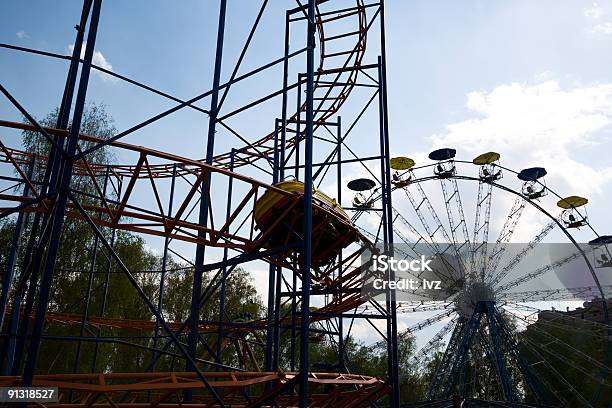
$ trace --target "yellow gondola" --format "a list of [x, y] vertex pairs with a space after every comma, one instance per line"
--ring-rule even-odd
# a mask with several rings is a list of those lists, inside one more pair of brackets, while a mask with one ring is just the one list
[[499, 160], [500, 158], [500, 154], [495, 152], [488, 152], [480, 155], [473, 159], [473, 163], [477, 165], [484, 165], [494, 163], [494, 162]]
[[587, 224], [587, 220], [586, 216], [579, 213], [576, 209], [585, 205], [588, 203], [588, 199], [578, 196], [569, 196], [558, 201], [557, 204], [558, 207], [563, 209], [562, 218], [566, 228], [579, 228]]
[[414, 167], [415, 163], [413, 159], [406, 157], [395, 157], [390, 159], [390, 165], [391, 169], [399, 171], [407, 170], [413, 167]]
[[583, 206], [588, 203], [588, 199], [578, 196], [569, 196], [558, 201], [557, 206], [563, 209], [568, 209], [577, 208]]
[[[299, 181], [292, 180], [277, 183], [273, 186], [293, 194], [293, 196], [283, 194], [269, 190], [256, 202], [254, 212], [254, 219], [257, 226], [261, 231], [267, 233], [268, 238], [266, 247], [274, 247], [298, 242], [303, 230], [303, 206], [300, 202], [287, 212], [288, 206], [295, 202], [295, 194], [301, 201], [304, 191], [304, 184]], [[357, 233], [347, 214], [338, 204], [336, 200], [317, 190], [313, 190], [313, 208], [312, 265], [316, 267], [325, 265], [332, 261], [344, 248], [357, 239]]]

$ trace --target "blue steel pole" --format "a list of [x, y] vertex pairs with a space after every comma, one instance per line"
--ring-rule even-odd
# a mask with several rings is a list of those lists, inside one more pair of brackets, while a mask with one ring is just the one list
[[14, 375], [16, 371], [15, 360], [17, 341], [17, 336], [21, 306], [21, 301], [24, 293], [18, 290], [15, 294], [14, 302], [11, 317], [11, 321], [9, 339], [6, 358], [6, 365], [3, 371], [3, 375]]
[[[219, 320], [219, 327], [218, 332], [216, 353], [217, 357], [216, 362], [221, 364], [221, 348], [224, 335], [224, 329], [223, 325], [225, 316], [226, 278], [227, 280], [227, 267], [225, 266], [222, 271], [222, 277], [220, 291]], [[226, 213], [226, 222], [230, 217], [231, 215], [233, 188], [233, 178], [229, 176], [228, 187]], [[232, 148], [230, 156], [230, 171], [234, 172], [235, 159], [236, 151]], [[228, 258], [228, 248], [224, 248], [224, 253], [223, 257], [224, 263]], [[215, 367], [218, 371], [219, 366]]]
[[[69, 124], [72, 102], [80, 63], [86, 24], [91, 10], [92, 0], [84, 0], [80, 21], [76, 27], [77, 33], [74, 46], [61, 104], [58, 113], [56, 128], [61, 129], [67, 129]], [[52, 146], [50, 151], [49, 158], [45, 172], [45, 182], [47, 182], [51, 191], [55, 191], [57, 181], [60, 171], [60, 161], [58, 155], [54, 146]], [[55, 136], [55, 140], [60, 145], [65, 141], [58, 136]]]
[[[383, 243], [384, 252], [392, 257], [393, 247], [393, 231], [390, 227], [392, 222], [392, 214], [389, 210], [389, 206], [391, 193], [389, 180], [387, 176], [388, 170], [388, 138], [385, 129], [384, 80], [382, 70], [382, 60], [380, 56], [378, 59], [379, 65], [378, 73], [379, 87], [380, 142], [381, 160], [381, 178], [382, 184], [381, 188]], [[396, 309], [393, 290], [387, 288], [386, 297], [387, 331], [387, 356], [388, 382], [391, 387], [390, 404], [393, 408], [399, 406], [399, 380], [397, 358], [397, 342], [396, 319], [394, 319]], [[388, 270], [388, 277], [389, 281], [395, 280], [394, 270]]]
[[[29, 281], [26, 288], [25, 284], [26, 276], [22, 277], [24, 286], [23, 289], [17, 289], [17, 295], [14, 300], [13, 315], [15, 320], [16, 326], [11, 328], [11, 331], [15, 330], [15, 335], [19, 340], [10, 351], [13, 361], [11, 371], [11, 375], [19, 375], [26, 344], [28, 330], [30, 322], [29, 316], [31, 316], [34, 305], [34, 300], [36, 293], [39, 272], [42, 255], [42, 251], [38, 250], [38, 246], [49, 236], [42, 230], [40, 241], [36, 242], [35, 236], [40, 226], [35, 216], [30, 240], [24, 259], [32, 259], [26, 269], [26, 273], [30, 270]], [[23, 315], [19, 315], [20, 306], [25, 294], [25, 301]]]
[[[13, 346], [11, 355], [15, 364], [11, 370], [12, 375], [17, 375], [20, 367], [25, 346], [28, 329], [30, 322], [29, 316], [31, 315], [42, 257], [42, 251], [38, 251], [37, 245], [46, 239], [45, 229], [41, 229], [42, 225], [46, 225], [48, 218], [47, 214], [35, 213], [29, 240], [24, 259], [28, 260], [23, 276], [23, 288], [17, 293], [14, 309], [19, 310], [26, 290], [27, 290], [24, 315], [29, 317], [15, 322], [11, 329], [15, 336], [19, 335], [22, 340]], [[73, 52], [55, 128], [67, 130], [74, 91], [76, 83], [85, 29], [90, 12], [92, 0], [85, 0], [82, 10], [79, 24], [75, 27], [77, 31]], [[52, 146], [42, 182], [41, 194], [47, 193], [47, 189], [51, 192], [55, 191], [55, 184], [59, 167], [59, 158], [54, 146]], [[64, 141], [61, 137], [55, 136], [55, 142], [61, 145]], [[25, 283], [28, 273], [30, 282], [28, 290]], [[36, 242], [40, 230], [41, 235], [40, 240]], [[20, 315], [16, 314], [17, 320], [20, 320]]]
[[[211, 164], [213, 160], [214, 153], [215, 129], [218, 113], [219, 91], [223, 49], [227, 0], [221, 0], [220, 5], [217, 36], [215, 64], [214, 69], [207, 138], [206, 163]], [[200, 313], [200, 298], [202, 290], [203, 272], [203, 268], [205, 260], [205, 246], [202, 244], [198, 244], [196, 249], [194, 279], [193, 283], [191, 304], [190, 311], [190, 329], [188, 339], [188, 351], [192, 359], [196, 358], [197, 351], [199, 319]], [[199, 224], [207, 227], [208, 221], [210, 184], [211, 180], [210, 173], [206, 172], [204, 176], [205, 178], [201, 188], [201, 199], [199, 211]], [[185, 402], [191, 402], [192, 390], [185, 391]], [[205, 238], [207, 232], [199, 231], [198, 238]], [[192, 369], [191, 365], [187, 360], [186, 367], [187, 371]]]
[[[337, 121], [337, 132], [336, 136], [337, 140], [337, 198], [338, 206], [342, 209], [342, 141], [341, 118], [339, 115]], [[341, 314], [338, 321], [338, 370], [344, 370], [345, 365], [344, 356], [345, 351], [344, 342], [343, 318]], [[342, 263], [342, 251], [339, 255], [338, 264], [338, 278], [341, 280], [343, 272]], [[343, 295], [342, 290], [338, 293], [339, 303], [342, 303], [343, 299]]]
[[[167, 235], [164, 241], [164, 245], [161, 268], [160, 283], [157, 306], [158, 310], [161, 314], [163, 305], [165, 286], [165, 280], [170, 239]], [[173, 166], [168, 209], [168, 217], [172, 217], [173, 205], [177, 171], [177, 166], [175, 163]], [[159, 333], [159, 319], [156, 319], [155, 329], [153, 343], [153, 348], [157, 350], [157, 345]], [[151, 363], [154, 371], [156, 363], [156, 352], [154, 352]]]
[[294, 161], [295, 169], [294, 175], [296, 179], [300, 179], [300, 150], [302, 133], [301, 129], [302, 121], [301, 117], [302, 99], [302, 74], [298, 74], [297, 99], [296, 133]]
[[272, 366], [273, 370], [277, 372], [279, 370], [280, 362], [280, 338], [281, 334], [280, 319], [281, 312], [282, 290], [281, 291], [283, 277], [282, 273], [283, 269], [277, 265], [276, 270], [276, 283], [275, 294], [276, 292], [274, 315], [274, 333], [273, 362]]
[[502, 353], [502, 346], [500, 336], [500, 331], [497, 325], [495, 316], [494, 305], [492, 301], [486, 301], [486, 312], [489, 323], [489, 332], [492, 339], [496, 368], [501, 382], [504, 395], [507, 401], [516, 402], [516, 398], [508, 370], [507, 368], [505, 359]]
[[[275, 283], [277, 270], [277, 266], [271, 263], [269, 265], [267, 314], [266, 343], [264, 365], [265, 371], [273, 371], [274, 341], [274, 311], [276, 303], [275, 298], [275, 291], [276, 287]], [[278, 183], [279, 166], [278, 162], [279, 158], [279, 143], [278, 120], [275, 120], [274, 137], [273, 172], [272, 170], [273, 177], [272, 184]]]
[[[20, 212], [16, 221], [15, 228], [11, 250], [7, 264], [7, 269], [3, 278], [2, 299], [0, 302], [0, 333], [2, 330], [3, 324], [8, 304], [8, 297], [14, 273], [15, 265], [19, 248], [24, 221], [27, 225], [27, 216]], [[12, 309], [9, 331], [9, 336], [5, 345], [4, 355], [0, 360], [0, 368], [4, 363], [3, 375], [10, 375], [11, 371], [12, 373], [16, 346], [17, 332], [21, 309], [21, 302], [23, 295], [23, 291], [18, 288], [14, 293], [13, 302], [13, 311]], [[32, 155], [30, 166], [28, 170], [27, 176], [31, 181], [35, 165], [36, 155]], [[26, 197], [29, 193], [29, 186], [25, 184], [22, 196]], [[22, 264], [21, 272], [23, 275], [24, 269]]]
[[79, 84], [72, 123], [67, 143], [67, 149], [68, 159], [64, 160], [59, 181], [58, 197], [53, 211], [51, 231], [45, 264], [41, 281], [37, 311], [23, 377], [23, 386], [31, 385], [36, 366], [45, 316], [48, 305], [50, 291], [53, 278], [53, 274], [60, 244], [62, 230], [69, 187], [72, 175], [73, 160], [70, 156], [75, 154], [78, 143], [90, 72], [96, 38], [101, 6], [101, 0], [95, 0], [92, 7], [91, 20]]
[[449, 397], [453, 387], [459, 383], [458, 379], [465, 367], [468, 357], [471, 343], [476, 331], [478, 330], [482, 317], [486, 312], [486, 304], [483, 302], [478, 302], [468, 322], [466, 323], [456, 355], [456, 357], [452, 365], [449, 369], [449, 373], [446, 384], [445, 383], [442, 396], [445, 398]]
[[292, 285], [290, 293], [291, 293], [291, 309], [290, 346], [290, 370], [295, 372], [296, 362], [296, 328], [297, 318], [296, 320], [297, 312], [297, 277], [296, 270], [297, 268], [296, 261], [294, 261], [292, 271]]
[[[291, 323], [290, 356], [290, 367], [292, 371], [295, 371], [296, 363], [296, 336], [297, 332], [296, 328], [297, 318], [297, 277], [296, 272], [297, 266], [295, 261], [294, 261], [292, 273], [292, 284]], [[301, 80], [302, 76], [298, 73], [297, 104], [295, 152], [295, 159], [294, 177], [299, 180], [300, 158], [301, 119], [301, 96], [302, 90], [301, 86], [302, 82]]]
[[[380, 29], [381, 55], [379, 59], [380, 74], [379, 81], [380, 89], [382, 93], [383, 115], [382, 115], [384, 135], [384, 148], [383, 152], [384, 160], [386, 199], [386, 208], [388, 244], [391, 257], [393, 254], [393, 218], [391, 194], [391, 179], [389, 166], [390, 156], [388, 116], [387, 84], [386, 67], [386, 52], [385, 19], [384, 0], [380, 0]], [[398, 351], [397, 322], [396, 294], [394, 289], [389, 292], [390, 298], [390, 311], [389, 309], [392, 331], [389, 333], [391, 346], [388, 355], [388, 359], [391, 360], [390, 375], [392, 389], [391, 396], [391, 407], [399, 407], [400, 401], [399, 376]], [[391, 269], [389, 279], [395, 281], [395, 273]]]
[[524, 377], [528, 387], [532, 390], [536, 399], [539, 404], [543, 404], [547, 401], [554, 400], [554, 398], [551, 398], [550, 392], [539, 379], [536, 373], [521, 353], [519, 345], [512, 334], [511, 330], [507, 326], [505, 320], [493, 303], [493, 316], [496, 320], [497, 327], [500, 334], [500, 338], [506, 343], [506, 348], [510, 350], [510, 354], [514, 357]]
[[[25, 212], [19, 212], [15, 225], [11, 247], [7, 261], [7, 267], [4, 274], [2, 289], [0, 295], [0, 333], [2, 331], [8, 304], [9, 292], [12, 284], [17, 256], [20, 243], [20, 239], [23, 227], [25, 216]], [[28, 180], [32, 179], [36, 157], [36, 155], [33, 155], [30, 161], [27, 174]], [[22, 195], [24, 197], [28, 197], [29, 191], [29, 186], [25, 182]]]
[[[80, 323], [79, 338], [77, 345], [73, 367], [73, 373], [77, 373], [80, 363], [80, 359], [82, 344], [81, 340], [84, 336], [85, 328], [88, 319], [93, 281], [97, 260], [97, 255], [99, 240], [97, 236], [94, 236], [93, 249], [90, 264], [90, 268], [88, 277], [86, 297], [84, 303], [84, 308]], [[104, 185], [103, 183], [102, 197], [105, 197], [108, 185], [109, 171], [108, 166], [105, 173]]]
[[315, 0], [308, 0], [307, 63], [306, 86], [306, 110], [304, 167], [304, 209], [303, 232], [304, 243], [302, 267], [302, 291], [300, 329], [300, 371], [299, 404], [300, 408], [307, 408], [308, 401], [309, 344], [310, 298], [310, 281], [312, 248], [312, 190], [313, 186], [312, 169], [313, 158], [314, 108], [314, 59], [316, 26], [315, 25]]
[[282, 124], [280, 148], [280, 180], [283, 180], [285, 176], [285, 162], [286, 158], [285, 154], [286, 142], [287, 115], [288, 93], [287, 91], [288, 83], [289, 58], [288, 57], [290, 49], [289, 39], [290, 33], [290, 12], [287, 10], [285, 25], [285, 41], [283, 69], [283, 86], [282, 109], [281, 116]]
[[[273, 371], [278, 371], [280, 363], [280, 337], [281, 331], [280, 324], [280, 320], [282, 297], [282, 291], [281, 291], [283, 276], [282, 274], [283, 270], [280, 266], [275, 266], [275, 277], [276, 281], [275, 286], [274, 321], [273, 346], [273, 350], [272, 367]], [[279, 156], [275, 158], [276, 178], [277, 182], [283, 179], [284, 175], [284, 154], [285, 138], [284, 134], [286, 121], [282, 118], [276, 120], [276, 135], [278, 138], [278, 129], [281, 129], [279, 145]], [[286, 115], [286, 105], [283, 113]]]
[[[105, 312], [108, 294], [110, 274], [113, 262], [113, 258], [109, 256], [104, 280], [102, 300], [100, 306], [99, 313], [99, 317], [103, 317]], [[95, 372], [97, 364], [97, 357], [99, 349], [99, 343], [95, 342], [94, 351], [92, 359], [92, 372]], [[121, 196], [122, 184], [122, 179], [118, 177], [117, 184], [118, 184], [116, 193], [118, 203]], [[111, 248], [114, 248], [116, 237], [116, 229], [112, 228], [111, 238], [110, 243]], [[102, 330], [102, 326], [98, 326], [97, 333], [97, 337], [99, 338]]]

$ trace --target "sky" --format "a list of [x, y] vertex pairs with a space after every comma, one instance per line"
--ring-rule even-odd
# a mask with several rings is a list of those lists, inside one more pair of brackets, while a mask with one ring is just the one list
[[[408, 155], [423, 164], [432, 148], [456, 147], [458, 158], [468, 160], [485, 151], [499, 151], [502, 164], [517, 170], [538, 165], [548, 169], [547, 183], [563, 195], [579, 194], [589, 198], [588, 213], [592, 224], [600, 234], [612, 233], [612, 222], [609, 215], [612, 175], [612, 70], [612, 2], [573, 0], [461, 0], [386, 0], [386, 26], [390, 140], [393, 155]], [[217, 0], [172, 2], [135, 0], [127, 2], [104, 0], [94, 63], [185, 99], [211, 88], [218, 5]], [[3, 3], [0, 18], [0, 42], [68, 55], [74, 42], [74, 26], [80, 14], [80, 2], [19, 1]], [[58, 104], [67, 68], [66, 62], [0, 49], [0, 81], [37, 117], [42, 117]], [[105, 103], [119, 131], [174, 105], [170, 102], [100, 73], [92, 74], [88, 100]], [[183, 110], [125, 139], [129, 143], [145, 145], [194, 158], [204, 157], [207, 118], [194, 111]], [[244, 72], [281, 56], [284, 9], [296, 6], [293, 1], [271, 0], [240, 72]], [[257, 1], [229, 0], [222, 79], [228, 78], [260, 5]], [[279, 68], [275, 68], [232, 89], [224, 106], [228, 111], [255, 96], [278, 89], [282, 81]], [[232, 121], [237, 128], [249, 135], [262, 135], [270, 130], [279, 107], [278, 99]], [[20, 121], [20, 116], [5, 98], [0, 101], [0, 118]], [[215, 152], [222, 152], [237, 144], [236, 139], [220, 130]], [[525, 229], [525, 241], [544, 221], [534, 215]], [[507, 199], [493, 214], [499, 225], [511, 203]], [[265, 297], [265, 267], [253, 274]], [[303, 45], [303, 36], [297, 30], [290, 37], [293, 50]], [[350, 167], [344, 178], [359, 175], [364, 170]], [[376, 131], [376, 125], [365, 125], [361, 132]], [[191, 258], [191, 248], [184, 247], [185, 255]], [[379, 39], [375, 33], [368, 40], [373, 43]], [[207, 107], [207, 99], [200, 106]]]

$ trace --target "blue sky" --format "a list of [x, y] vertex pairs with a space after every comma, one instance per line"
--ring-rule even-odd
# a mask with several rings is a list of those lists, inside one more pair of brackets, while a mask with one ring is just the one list
[[[412, 156], [421, 164], [432, 147], [457, 147], [459, 157], [468, 160], [484, 151], [495, 150], [502, 154], [502, 164], [517, 169], [541, 164], [549, 170], [548, 183], [564, 195], [581, 194], [591, 199], [588, 209], [593, 224], [600, 233], [612, 233], [610, 209], [612, 95], [612, 2], [568, 0], [464, 0], [387, 0], [387, 46], [391, 144], [393, 153]], [[211, 86], [218, 3], [212, 0], [173, 2], [135, 0], [127, 2], [104, 0], [95, 63], [185, 99], [207, 90]], [[0, 18], [0, 41], [67, 55], [74, 38], [74, 26], [80, 14], [80, 2], [15, 1], [3, 3]], [[66, 72], [67, 63], [0, 49], [0, 81], [38, 118], [58, 105]], [[207, 118], [195, 111], [183, 110], [161, 122], [126, 138], [127, 142], [144, 145], [195, 158], [204, 156]], [[173, 105], [165, 99], [94, 73], [88, 99], [106, 104], [120, 131]], [[281, 56], [284, 8], [296, 6], [292, 1], [271, 0], [241, 73]], [[229, 0], [223, 80], [228, 78], [260, 5], [256, 1]], [[232, 90], [225, 105], [228, 111], [245, 101], [280, 88], [280, 69], [274, 69]], [[232, 124], [246, 134], [263, 135], [272, 128], [272, 118], [279, 113], [279, 99], [235, 120]], [[20, 117], [5, 99], [0, 100], [0, 118], [20, 121]], [[237, 141], [222, 131], [218, 135], [217, 152], [225, 151]], [[525, 240], [545, 221], [534, 215], [525, 230]], [[293, 32], [292, 49], [298, 49], [303, 42], [301, 33]], [[494, 209], [494, 218], [503, 219], [506, 208]], [[357, 167], [346, 176], [361, 174]], [[369, 41], [378, 41], [374, 33]]]
[[[448, 134], [447, 126], [483, 116], [468, 104], [468, 95], [479, 92], [486, 96], [500, 86], [515, 84], [525, 87], [525, 92], [546, 81], [554, 81], [562, 92], [606, 85], [609, 81], [612, 57], [607, 50], [612, 40], [612, 6], [585, 1], [461, 1], [409, 1], [389, 1], [387, 5], [387, 30], [390, 113], [393, 149], [399, 151], [427, 151], [431, 146], [431, 136]], [[184, 2], [179, 6], [165, 2], [107, 2], [103, 6], [97, 48], [102, 65], [185, 99], [209, 88], [211, 82], [217, 12], [217, 2]], [[74, 38], [73, 24], [78, 20], [80, 6], [78, 1], [56, 3], [14, 2], [4, 5], [0, 35], [1, 41], [66, 54]], [[65, 74], [66, 63], [1, 49], [0, 62], [3, 83], [37, 116], [43, 115], [57, 105]], [[168, 101], [126, 84], [94, 75], [89, 92], [90, 100], [107, 103], [119, 130], [173, 105]], [[193, 156], [194, 149], [204, 151], [204, 144], [197, 139], [206, 120], [194, 112], [184, 111], [171, 116], [160, 125], [126, 139], [132, 143], [166, 147], [168, 135], [163, 135], [165, 128], [184, 135], [184, 144], [173, 146], [176, 153]], [[282, 9], [273, 2], [266, 12], [242, 71], [278, 57], [282, 44]], [[229, 1], [224, 74], [227, 78], [259, 7], [256, 1]], [[278, 70], [249, 83], [249, 87], [271, 90], [278, 87]], [[591, 167], [605, 168], [606, 158], [601, 149], [587, 152]], [[5, 100], [0, 105], [3, 117], [16, 115], [14, 109]], [[609, 141], [609, 130], [604, 126], [597, 129], [597, 141]], [[245, 97], [238, 91], [230, 94], [229, 103]], [[271, 127], [260, 119], [262, 130]], [[279, 5], [293, 4], [276, 0]]]

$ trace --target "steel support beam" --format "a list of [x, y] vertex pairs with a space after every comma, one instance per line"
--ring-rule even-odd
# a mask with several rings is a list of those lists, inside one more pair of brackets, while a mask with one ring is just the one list
[[[71, 127], [67, 142], [66, 151], [68, 158], [64, 158], [58, 180], [58, 194], [52, 216], [49, 221], [51, 227], [47, 252], [39, 292], [36, 315], [23, 377], [23, 384], [27, 386], [31, 385], [36, 365], [44, 323], [44, 318], [48, 305], [54, 270], [59, 248], [69, 187], [72, 176], [73, 160], [72, 156], [76, 153], [85, 102], [96, 38], [101, 6], [101, 0], [94, 0], [91, 13], [91, 18], [84, 58]], [[39, 248], [40, 252], [44, 248]]]
[[[215, 61], [208, 128], [206, 151], [206, 163], [211, 165], [214, 155], [215, 132], [218, 113], [219, 90], [222, 62], [227, 0], [220, 1]], [[198, 325], [200, 309], [200, 297], [202, 293], [203, 270], [205, 261], [205, 245], [199, 243], [196, 249], [194, 277], [192, 291], [190, 314], [191, 316], [188, 349], [190, 355], [193, 360], [197, 354], [198, 334]], [[208, 227], [208, 216], [210, 208], [210, 204], [209, 199], [211, 176], [208, 170], [205, 175], [206, 180], [202, 185], [200, 201], [199, 216], [199, 226]], [[185, 391], [185, 402], [189, 404], [192, 400], [192, 390]], [[201, 238], [205, 238], [206, 232], [200, 230], [197, 235]], [[187, 367], [188, 371], [192, 367]]]
[[310, 316], [309, 312], [310, 304], [310, 285], [312, 237], [312, 199], [313, 177], [312, 173], [313, 151], [314, 119], [314, 60], [316, 27], [315, 22], [315, 0], [308, 0], [307, 60], [306, 85], [306, 107], [304, 168], [304, 193], [303, 197], [304, 205], [303, 235], [304, 243], [302, 258], [301, 322], [300, 329], [300, 370], [299, 403], [300, 408], [307, 408], [308, 402], [309, 342], [309, 326]]

